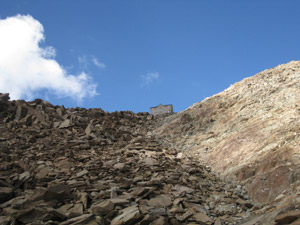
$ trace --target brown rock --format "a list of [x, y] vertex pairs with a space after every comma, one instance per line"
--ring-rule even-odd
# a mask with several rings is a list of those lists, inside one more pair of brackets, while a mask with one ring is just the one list
[[19, 121], [20, 120], [24, 118], [25, 118], [26, 114], [27, 114], [28, 110], [27, 108], [22, 106], [18, 106], [17, 109], [15, 117], [15, 120]]
[[298, 219], [296, 220], [289, 224], [292, 225], [299, 225], [300, 223], [300, 219]]
[[46, 212], [42, 219], [44, 221], [52, 220], [53, 221], [62, 221], [67, 219], [66, 215], [63, 214], [59, 212], [59, 211], [52, 208], [46, 208]]
[[23, 223], [25, 224], [32, 223], [41, 219], [45, 214], [45, 212], [43, 210], [35, 208], [34, 208], [20, 212], [17, 216], [17, 219]]
[[86, 170], [82, 170], [84, 171], [81, 171], [76, 174], [77, 178], [87, 175], [89, 172]]
[[85, 193], [80, 193], [80, 200], [83, 205], [84, 209], [87, 209], [88, 203], [88, 198], [89, 200], [88, 194], [84, 192]]
[[174, 207], [170, 209], [169, 212], [170, 213], [176, 214], [180, 213], [184, 213], [186, 211], [182, 208], [176, 207]]
[[[3, 211], [3, 215], [8, 216], [14, 216], [18, 214], [19, 213], [20, 215], [20, 210], [14, 209], [9, 207], [7, 208], [3, 208], [2, 211]], [[25, 210], [21, 211], [24, 212], [24, 211]]]
[[135, 224], [142, 219], [142, 217], [139, 211], [139, 210], [136, 205], [134, 205], [129, 207], [128, 207], [122, 210], [122, 212], [120, 215], [116, 217], [111, 221], [111, 225], [133, 225]]
[[67, 119], [61, 123], [59, 127], [60, 129], [64, 128], [68, 128], [68, 127], [72, 126], [72, 121], [69, 119]]
[[129, 134], [124, 134], [126, 135], [123, 135], [124, 140], [127, 141], [131, 141], [133, 137]]
[[194, 212], [192, 210], [188, 209], [183, 215], [176, 215], [176, 217], [179, 221], [183, 222], [184, 221], [188, 218], [192, 216]]
[[203, 213], [197, 213], [193, 216], [196, 221], [202, 224], [208, 224], [208, 225], [213, 223], [213, 220], [205, 214]]
[[10, 98], [8, 93], [0, 93], [0, 103], [2, 104], [8, 102], [8, 101]]
[[74, 168], [75, 164], [67, 159], [63, 159], [61, 160], [57, 160], [59, 161], [55, 162], [55, 166], [63, 170], [69, 171], [67, 170], [70, 170], [73, 166]]
[[175, 185], [175, 187], [173, 189], [179, 192], [185, 192], [190, 194], [194, 192], [195, 190], [186, 186], [179, 185]]
[[217, 218], [215, 221], [214, 225], [222, 225], [222, 223], [221, 219]]
[[88, 136], [92, 134], [95, 130], [94, 126], [91, 124], [90, 124], [86, 127], [85, 132], [85, 134]]
[[152, 158], [146, 158], [142, 161], [148, 166], [158, 165], [158, 161]]
[[5, 208], [10, 207], [17, 208], [21, 208], [22, 205], [27, 201], [29, 200], [24, 196], [21, 196], [13, 198], [8, 201], [7, 201], [0, 205], [0, 207]]
[[160, 217], [152, 222], [151, 224], [154, 225], [169, 225], [167, 218], [160, 216], [162, 217]]
[[81, 180], [80, 181], [73, 179], [72, 180], [68, 180], [67, 183], [70, 188], [81, 187], [86, 185], [86, 182]]
[[182, 201], [186, 199], [182, 198], [176, 198], [173, 202], [173, 203], [175, 206], [182, 202]]
[[280, 215], [275, 218], [275, 219], [276, 224], [289, 224], [300, 218], [300, 210], [292, 210], [294, 211], [290, 211], [286, 213]]
[[61, 201], [62, 201], [65, 199], [66, 199], [70, 198], [70, 194], [71, 190], [69, 186], [67, 185], [61, 184], [57, 184], [59, 185], [54, 185], [49, 187], [42, 196], [41, 198], [46, 201], [50, 201], [55, 199]]
[[13, 195], [13, 189], [8, 187], [0, 187], [0, 204], [5, 202], [11, 199]]
[[32, 174], [28, 171], [24, 172], [23, 173], [19, 175], [19, 180], [22, 184], [23, 183], [28, 180], [30, 179], [31, 175]]
[[109, 168], [113, 166], [113, 165], [117, 163], [117, 160], [113, 159], [114, 160], [108, 160], [110, 161], [103, 162], [103, 167]]
[[171, 218], [170, 220], [170, 224], [173, 225], [181, 225], [182, 223], [176, 219], [175, 218]]
[[94, 215], [92, 214], [83, 214], [83, 215], [73, 218], [70, 219], [60, 224], [63, 225], [72, 225], [70, 224], [75, 225], [96, 225], [98, 224], [96, 219]]
[[13, 219], [9, 216], [0, 216], [0, 224], [3, 225], [10, 225], [12, 220]]
[[164, 207], [168, 207], [172, 205], [172, 198], [168, 195], [163, 194], [163, 195], [158, 196], [149, 200], [148, 202], [149, 206], [156, 207], [162, 206]]
[[79, 216], [83, 214], [83, 205], [80, 203], [75, 204], [72, 208], [70, 208], [67, 213], [67, 214], [69, 218], [71, 218]]
[[113, 198], [113, 199], [108, 200], [113, 203], [115, 205], [125, 205], [129, 203], [130, 202], [126, 199]]
[[111, 199], [116, 198], [117, 198], [118, 193], [117, 195], [118, 188], [117, 187], [113, 187], [112, 189], [111, 187], [110, 197]]
[[73, 206], [73, 204], [66, 204], [64, 205], [63, 205], [57, 209], [58, 212], [66, 216], [70, 216], [68, 214], [68, 210], [72, 208]]
[[98, 215], [103, 215], [108, 213], [114, 209], [114, 204], [110, 201], [112, 200], [106, 200], [100, 203], [96, 203], [91, 206], [91, 207], [93, 214]]
[[114, 165], [113, 168], [116, 169], [122, 170], [125, 166], [125, 163], [118, 163]]
[[37, 179], [41, 179], [45, 178], [48, 174], [50, 171], [51, 173], [51, 171], [50, 167], [45, 167], [41, 169], [35, 176]]
[[61, 117], [64, 115], [65, 111], [64, 107], [63, 106], [61, 107], [56, 109], [57, 114]]

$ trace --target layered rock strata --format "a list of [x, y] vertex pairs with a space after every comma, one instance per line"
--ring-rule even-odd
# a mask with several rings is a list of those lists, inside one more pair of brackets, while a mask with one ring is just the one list
[[300, 134], [300, 61], [293, 61], [264, 71], [252, 77], [247, 78], [231, 86], [222, 92], [193, 105], [186, 110], [166, 119], [156, 131], [166, 142], [171, 143], [174, 148], [185, 151], [188, 155], [193, 155], [207, 165], [211, 167], [213, 171], [228, 179], [235, 179], [245, 184], [250, 196], [255, 202], [268, 203], [272, 201], [299, 178], [299, 169], [300, 155], [299, 150]]

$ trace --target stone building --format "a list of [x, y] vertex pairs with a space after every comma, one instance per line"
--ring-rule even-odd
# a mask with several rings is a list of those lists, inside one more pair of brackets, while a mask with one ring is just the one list
[[167, 105], [163, 105], [161, 104], [155, 107], [151, 107], [150, 109], [150, 113], [155, 116], [159, 115], [168, 114], [172, 114], [173, 112], [173, 105], [171, 104]]

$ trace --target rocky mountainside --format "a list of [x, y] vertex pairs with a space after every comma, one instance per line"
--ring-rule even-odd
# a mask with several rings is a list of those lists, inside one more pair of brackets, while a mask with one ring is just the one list
[[193, 105], [186, 110], [166, 119], [162, 126], [156, 129], [156, 133], [164, 138], [166, 142], [173, 143], [173, 147], [180, 150], [184, 150], [186, 154], [193, 155], [207, 165], [211, 167], [213, 171], [228, 179], [234, 179], [244, 183], [252, 200], [262, 203], [269, 203], [299, 179], [300, 145], [300, 61], [293, 61], [287, 64], [263, 71], [252, 77], [247, 78], [231, 86], [222, 92]]
[[300, 62], [292, 62], [262, 72], [233, 85], [223, 92], [195, 104], [183, 112], [165, 117], [154, 117], [146, 113], [135, 114], [129, 111], [109, 113], [99, 109], [67, 108], [56, 106], [40, 99], [31, 102], [19, 101], [9, 101], [9, 94], [0, 94], [0, 225], [35, 224], [66, 224], [156, 225], [203, 224], [210, 225], [241, 224], [245, 225], [264, 224], [269, 225], [300, 224], [299, 140], [300, 136]]
[[108, 113], [100, 109], [65, 108], [61, 106], [54, 106], [47, 102], [38, 99], [32, 102], [18, 101], [9, 101], [8, 94], [0, 94], [0, 216], [0, 224], [98, 224], [102, 225], [109, 224], [115, 225], [132, 224], [237, 224], [249, 217], [256, 208], [249, 200], [246, 191], [239, 185], [231, 183], [225, 183], [219, 179], [207, 168], [185, 154], [176, 152], [173, 148], [163, 144], [159, 137], [153, 135], [153, 131], [159, 121], [147, 113], [118, 112]]

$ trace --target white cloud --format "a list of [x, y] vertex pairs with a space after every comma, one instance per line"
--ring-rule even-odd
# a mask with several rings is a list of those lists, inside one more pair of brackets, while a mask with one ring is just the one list
[[155, 80], [159, 79], [160, 76], [158, 72], [154, 72], [156, 73], [148, 73], [145, 75], [141, 75], [142, 82], [142, 86], [148, 86], [152, 84]]
[[98, 67], [102, 69], [105, 69], [106, 67], [106, 65], [98, 60], [96, 57], [92, 56], [92, 62]]
[[91, 55], [91, 56], [82, 55], [84, 56], [79, 56], [78, 58], [79, 64], [80, 64], [82, 68], [87, 69], [88, 69], [88, 68], [91, 63], [95, 65], [96, 66], [101, 69], [105, 69], [106, 67], [106, 65], [98, 60], [95, 56]]
[[0, 20], [0, 92], [9, 92], [12, 99], [21, 99], [19, 98], [31, 99], [35, 96], [36, 92], [42, 90], [46, 90], [62, 97], [71, 97], [80, 101], [85, 97], [97, 95], [96, 90], [97, 84], [93, 83], [90, 78], [86, 73], [82, 72], [77, 76], [68, 74], [66, 70], [54, 59], [55, 55], [55, 50], [52, 46], [43, 48], [38, 45], [45, 40], [44, 31], [42, 24], [29, 15], [24, 16], [19, 15]]

